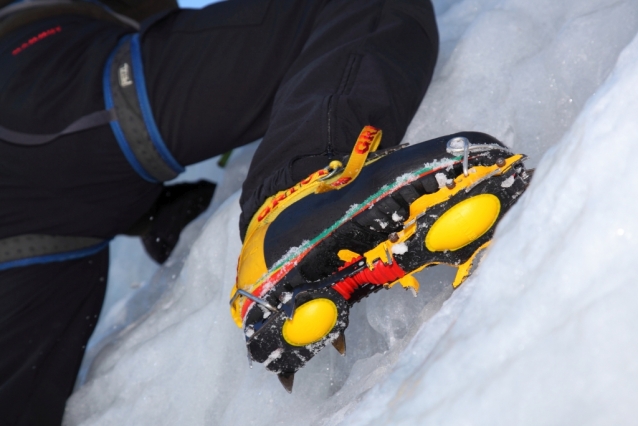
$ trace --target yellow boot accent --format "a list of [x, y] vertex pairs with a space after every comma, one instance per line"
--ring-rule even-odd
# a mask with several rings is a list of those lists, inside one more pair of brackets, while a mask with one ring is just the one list
[[338, 311], [336, 305], [331, 300], [323, 298], [319, 298], [310, 301], [298, 307], [292, 320], [288, 319], [284, 322], [282, 329], [282, 335], [286, 342], [294, 346], [304, 346], [320, 340], [326, 336], [335, 326], [338, 316]]
[[337, 254], [340, 260], [344, 262], [349, 262], [356, 258], [360, 257], [360, 255], [359, 254], [352, 251], [345, 249], [341, 249]]
[[425, 245], [431, 252], [448, 250], [455, 251], [466, 246], [482, 236], [491, 228], [498, 218], [501, 207], [500, 199], [492, 194], [482, 194], [464, 200], [448, 209], [432, 226], [425, 239]]
[[475, 262], [480, 262], [484, 251], [490, 244], [492, 240], [490, 240], [477, 249], [470, 259], [466, 262], [458, 267], [456, 276], [452, 284], [454, 288], [459, 287], [471, 273], [473, 271], [473, 267], [478, 266]]

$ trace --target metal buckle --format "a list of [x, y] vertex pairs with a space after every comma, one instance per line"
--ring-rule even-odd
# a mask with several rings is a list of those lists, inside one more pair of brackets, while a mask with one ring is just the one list
[[448, 153], [455, 155], [463, 154], [463, 173], [466, 178], [469, 174], [468, 168], [469, 150], [470, 144], [468, 139], [464, 137], [456, 137], [449, 140], [446, 145], [446, 149]]
[[254, 295], [244, 290], [238, 289], [233, 297], [230, 302], [231, 307], [239, 296], [243, 296], [262, 306], [275, 313], [279, 313], [279, 310], [271, 305], [265, 300]]

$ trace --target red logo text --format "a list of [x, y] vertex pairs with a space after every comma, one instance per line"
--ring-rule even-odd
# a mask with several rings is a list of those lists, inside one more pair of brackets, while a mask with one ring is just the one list
[[15, 56], [17, 55], [29, 47], [42, 40], [48, 37], [56, 34], [61, 32], [62, 30], [61, 26], [57, 26], [44, 31], [33, 37], [32, 37], [27, 41], [23, 43], [12, 51], [12, 55]]

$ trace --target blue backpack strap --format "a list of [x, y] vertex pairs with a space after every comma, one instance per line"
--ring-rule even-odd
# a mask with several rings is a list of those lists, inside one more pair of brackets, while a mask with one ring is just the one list
[[135, 171], [144, 179], [151, 182], [162, 182], [173, 179], [185, 170], [175, 159], [166, 146], [162, 138], [153, 116], [147, 92], [141, 55], [140, 40], [139, 34], [132, 34], [124, 37], [109, 57], [104, 70], [103, 81], [106, 110], [114, 110], [118, 120], [110, 123], [112, 129], [117, 141], [125, 156]]
[[87, 237], [59, 236], [34, 234], [23, 235], [0, 239], [0, 271], [12, 268], [40, 264], [70, 260], [89, 256], [97, 253], [107, 247], [111, 240]]

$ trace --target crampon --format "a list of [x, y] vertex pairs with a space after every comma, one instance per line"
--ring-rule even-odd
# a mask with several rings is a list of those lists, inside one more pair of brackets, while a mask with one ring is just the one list
[[507, 147], [492, 137], [481, 133], [464, 132], [409, 146], [401, 146], [377, 151], [382, 132], [368, 125], [362, 132], [350, 156], [314, 173], [298, 184], [269, 198], [255, 215], [248, 228], [239, 260], [237, 282], [231, 294], [231, 313], [237, 325], [243, 329], [250, 363], [257, 361], [277, 375], [288, 392], [292, 391], [294, 374], [327, 344], [331, 344], [344, 356], [346, 348], [344, 331], [348, 325], [349, 308], [359, 300], [381, 289], [399, 285], [417, 294], [420, 285], [412, 274], [439, 263], [458, 267], [453, 286], [457, 287], [471, 274], [491, 240], [497, 223], [525, 190], [532, 175], [523, 166], [524, 155], [510, 153]]

